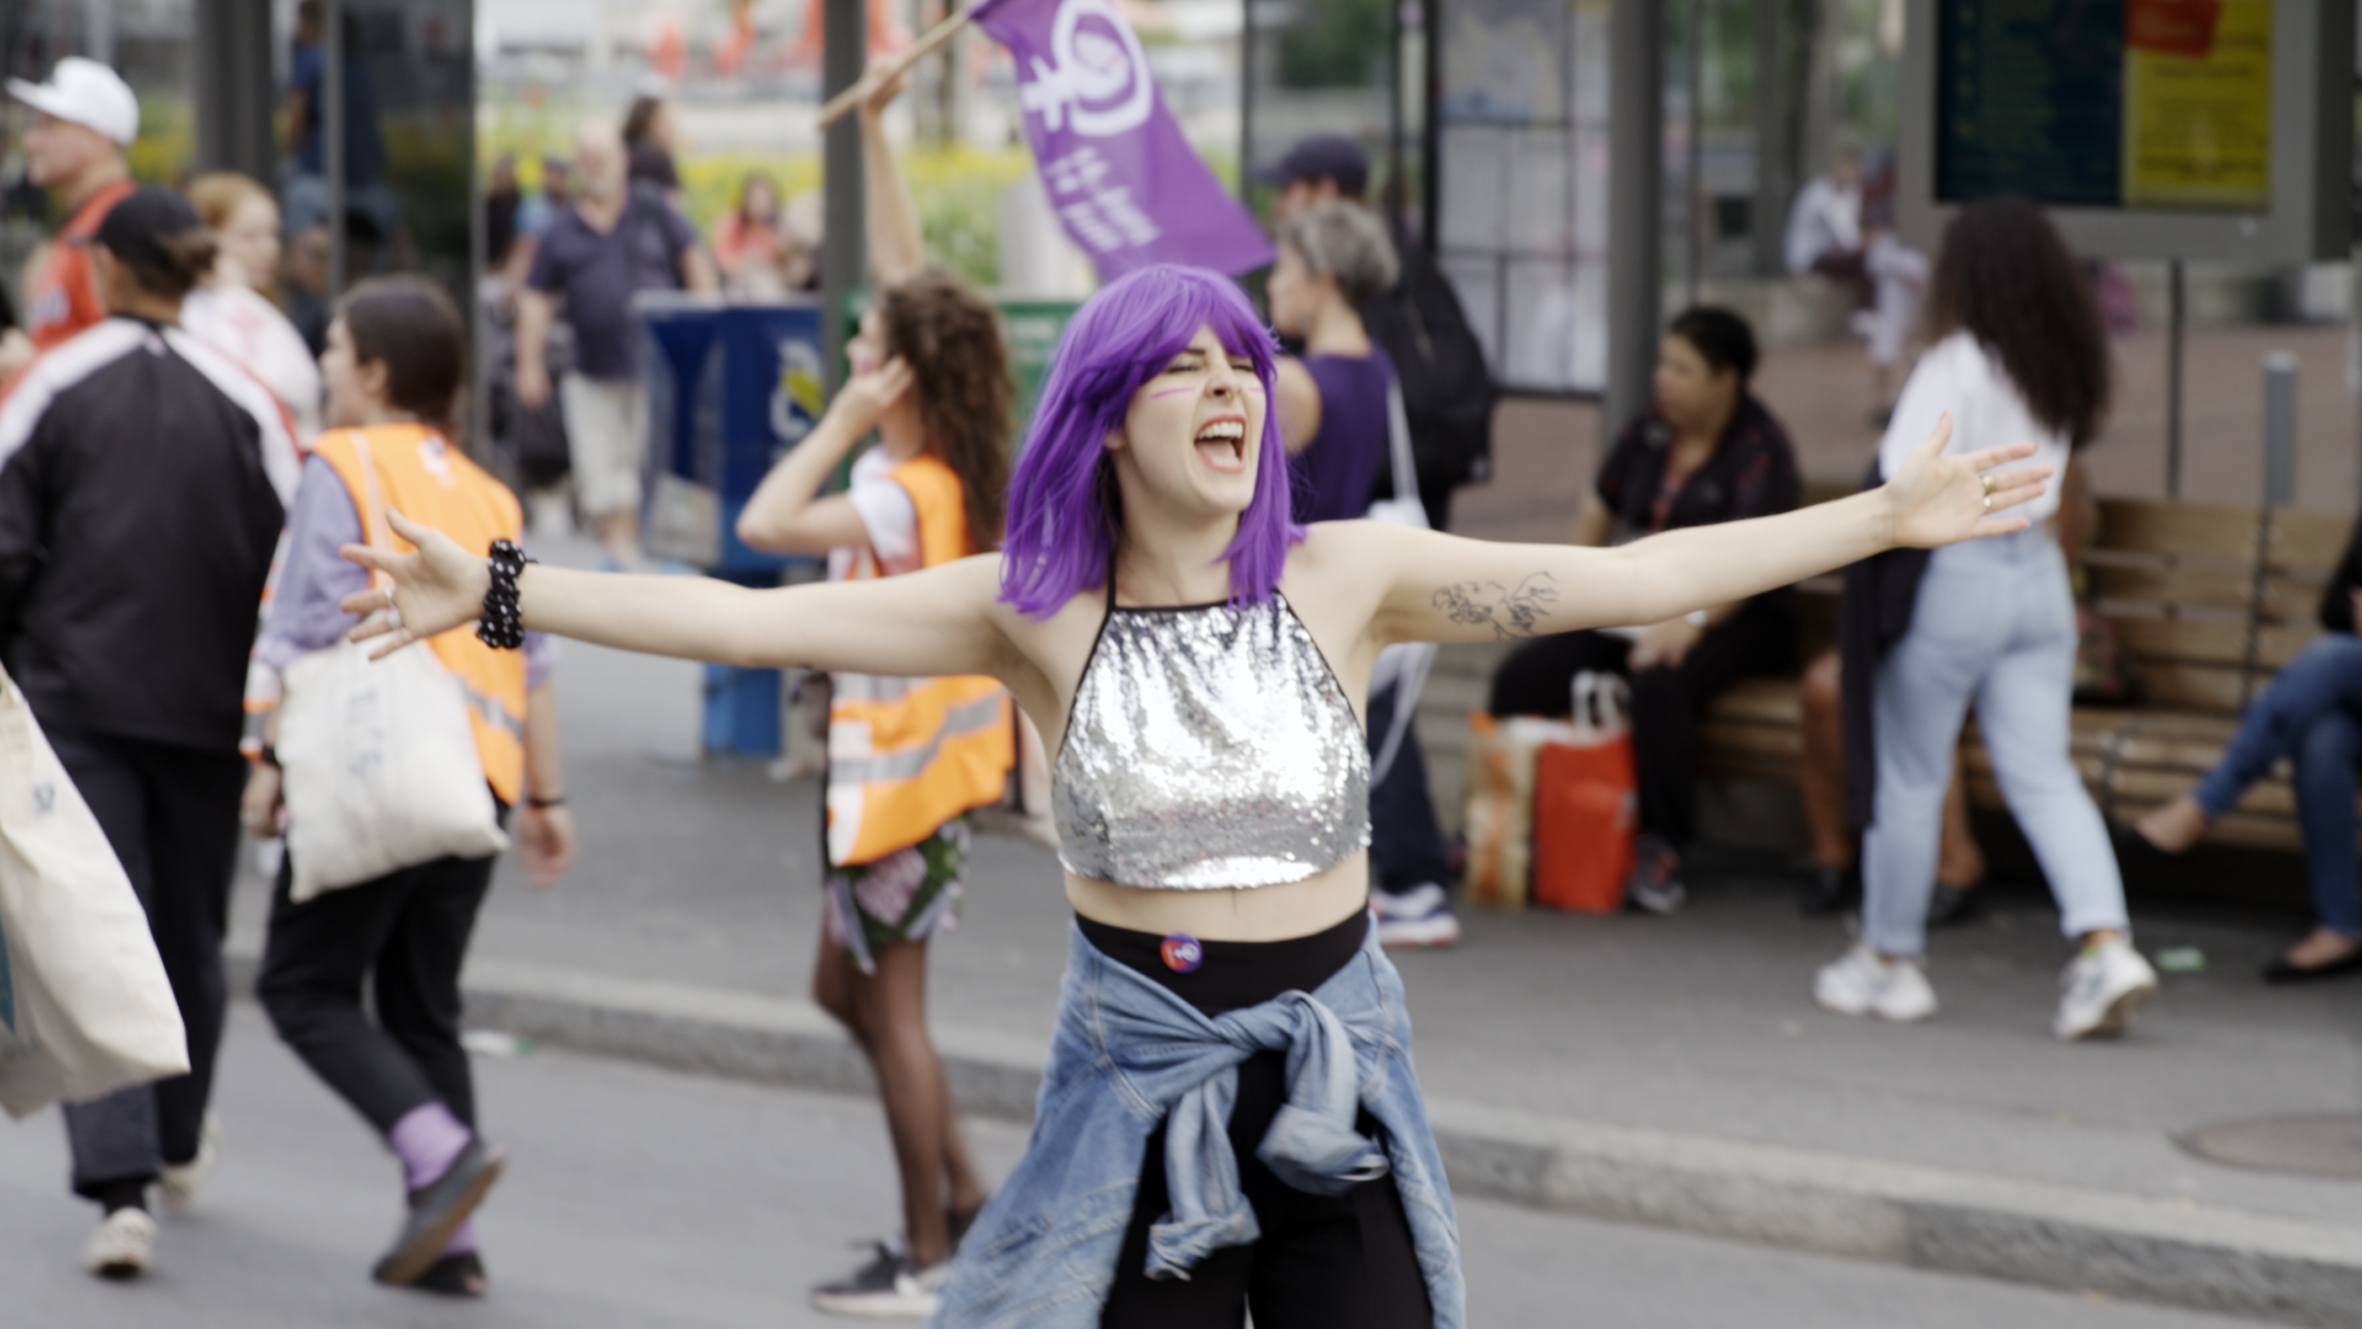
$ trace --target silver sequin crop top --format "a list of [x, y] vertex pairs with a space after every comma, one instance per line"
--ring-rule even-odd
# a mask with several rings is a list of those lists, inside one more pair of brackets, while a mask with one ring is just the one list
[[1260, 887], [1309, 879], [1369, 844], [1369, 759], [1364, 735], [1340, 684], [1301, 621], [1276, 591], [1269, 602], [1242, 607], [1120, 608], [1112, 605], [1077, 688], [1054, 770], [1053, 809], [1063, 866], [1078, 876], [1130, 886], [1171, 889]]

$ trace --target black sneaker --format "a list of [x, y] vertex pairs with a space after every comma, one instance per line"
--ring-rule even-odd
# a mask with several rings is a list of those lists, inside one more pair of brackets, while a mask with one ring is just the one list
[[1677, 850], [1658, 837], [1645, 833], [1636, 838], [1633, 864], [1625, 884], [1625, 900], [1629, 906], [1652, 914], [1667, 915], [1677, 911], [1686, 900], [1686, 889], [1680, 879], [1680, 856]]
[[1977, 916], [1982, 911], [1976, 889], [1951, 886], [1938, 881], [1931, 894], [1926, 926], [1943, 927], [1964, 923]]
[[824, 1313], [861, 1318], [895, 1318], [924, 1319], [934, 1315], [941, 1303], [940, 1291], [952, 1263], [947, 1259], [925, 1267], [917, 1265], [898, 1244], [877, 1242], [874, 1259], [845, 1278], [815, 1287], [810, 1295], [813, 1306]]
[[1824, 917], [1840, 912], [1858, 897], [1858, 882], [1853, 869], [1814, 864], [1809, 868], [1806, 882], [1799, 898], [1799, 908], [1806, 917]]

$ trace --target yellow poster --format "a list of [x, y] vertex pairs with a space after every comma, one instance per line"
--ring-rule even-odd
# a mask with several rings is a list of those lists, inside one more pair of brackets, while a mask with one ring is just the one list
[[2274, 0], [2127, 0], [2127, 46], [2124, 94], [2123, 203], [2130, 204], [2265, 210], [2269, 208]]

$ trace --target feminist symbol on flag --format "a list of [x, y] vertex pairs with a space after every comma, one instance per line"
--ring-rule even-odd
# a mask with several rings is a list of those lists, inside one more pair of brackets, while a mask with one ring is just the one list
[[1105, 138], [1131, 132], [1146, 123], [1154, 108], [1154, 86], [1138, 36], [1115, 13], [1109, 0], [1062, 0], [1052, 26], [1050, 60], [1033, 56], [1029, 76], [1018, 90], [1021, 107], [1042, 114], [1045, 130], [1057, 133], [1071, 121], [1071, 131], [1081, 136]]

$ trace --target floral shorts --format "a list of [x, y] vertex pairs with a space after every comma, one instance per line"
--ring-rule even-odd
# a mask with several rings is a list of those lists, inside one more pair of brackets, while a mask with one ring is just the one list
[[829, 941], [844, 951], [864, 973], [875, 973], [875, 955], [890, 944], [922, 940], [954, 927], [971, 833], [965, 816], [948, 821], [918, 843], [868, 863], [832, 868], [824, 878], [825, 924]]

